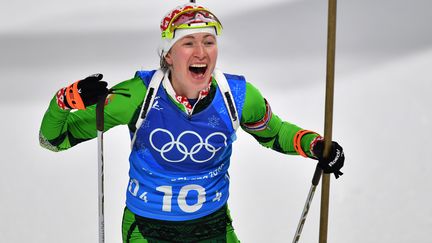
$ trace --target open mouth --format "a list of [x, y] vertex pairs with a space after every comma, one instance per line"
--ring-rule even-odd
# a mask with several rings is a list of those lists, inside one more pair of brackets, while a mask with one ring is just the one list
[[204, 75], [207, 69], [207, 64], [193, 64], [189, 66], [189, 70], [193, 73], [197, 75]]

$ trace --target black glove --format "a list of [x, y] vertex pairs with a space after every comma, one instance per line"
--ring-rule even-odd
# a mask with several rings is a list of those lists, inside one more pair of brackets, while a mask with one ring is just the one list
[[324, 173], [332, 173], [335, 175], [336, 179], [343, 174], [340, 170], [343, 167], [345, 158], [344, 154], [343, 149], [338, 143], [333, 141], [331, 144], [331, 148], [329, 153], [328, 158], [324, 158], [323, 154], [324, 152], [324, 140], [321, 139], [316, 142], [312, 149], [313, 154], [316, 156], [319, 161], [318, 166], [322, 169]]
[[108, 82], [102, 81], [103, 75], [101, 74], [94, 74], [89, 76], [82, 80], [80, 80], [67, 87], [64, 94], [64, 103], [66, 107], [73, 109], [80, 109], [84, 110], [86, 107], [97, 103], [99, 97], [108, 94], [107, 83]]

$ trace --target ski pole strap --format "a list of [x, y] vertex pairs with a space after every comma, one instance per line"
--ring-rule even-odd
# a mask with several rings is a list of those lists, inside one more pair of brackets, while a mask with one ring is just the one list
[[65, 94], [68, 105], [73, 109], [79, 109], [84, 110], [85, 108], [85, 106], [79, 92], [78, 87], [78, 82], [80, 81], [77, 81], [66, 88], [66, 90]]
[[302, 156], [307, 158], [308, 157], [304, 151], [303, 150], [301, 146], [301, 140], [303, 136], [310, 133], [316, 134], [318, 133], [308, 130], [301, 130], [297, 132], [294, 137], [294, 148], [297, 153]]

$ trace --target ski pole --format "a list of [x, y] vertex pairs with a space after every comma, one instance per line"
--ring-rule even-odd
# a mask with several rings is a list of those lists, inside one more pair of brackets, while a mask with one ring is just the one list
[[104, 120], [104, 110], [105, 100], [107, 95], [100, 96], [96, 108], [96, 124], [97, 130], [98, 152], [98, 201], [99, 231], [99, 243], [105, 243], [104, 220], [104, 167], [103, 144]]
[[[328, 16], [327, 51], [327, 59], [326, 82], [325, 112], [324, 137], [324, 152], [323, 156], [326, 158], [329, 154], [331, 149], [332, 137], [333, 110], [334, 90], [335, 62], [336, 34], [336, 22], [337, 4], [337, 0], [328, 0]], [[319, 243], [327, 243], [328, 219], [329, 198], [330, 192], [330, 174], [323, 173], [321, 196], [320, 220]]]
[[308, 195], [302, 214], [295, 234], [292, 243], [296, 243], [299, 241], [304, 224], [306, 220], [307, 215], [309, 211], [310, 206], [317, 186], [319, 182], [322, 172], [321, 168], [317, 166], [315, 170], [314, 175], [312, 180], [312, 184], [309, 191]]
[[109, 89], [107, 93], [100, 96], [96, 105], [96, 126], [97, 130], [98, 150], [98, 199], [99, 237], [99, 243], [104, 243], [105, 241], [104, 211], [104, 161], [103, 144], [104, 122], [104, 112], [105, 102], [108, 94], [118, 94], [128, 97], [132, 96], [126, 92], [121, 92], [130, 90], [128, 89], [118, 88], [116, 89]]

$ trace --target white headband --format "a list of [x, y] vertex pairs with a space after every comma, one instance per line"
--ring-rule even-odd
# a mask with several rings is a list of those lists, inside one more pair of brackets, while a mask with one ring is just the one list
[[212, 27], [208, 27], [204, 28], [184, 29], [176, 29], [174, 34], [174, 38], [172, 39], [161, 39], [161, 41], [160, 45], [158, 49], [158, 54], [159, 52], [164, 58], [171, 48], [177, 41], [186, 36], [189, 35], [197, 33], [208, 33], [213, 35], [217, 37], [215, 29]]

